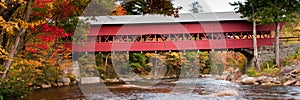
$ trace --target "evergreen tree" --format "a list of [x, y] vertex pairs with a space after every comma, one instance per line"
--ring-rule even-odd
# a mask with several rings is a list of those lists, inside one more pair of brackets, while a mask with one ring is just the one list
[[297, 14], [300, 10], [300, 1], [298, 0], [263, 0], [265, 5], [260, 12], [261, 12], [262, 23], [267, 23], [272, 24], [270, 23], [275, 23], [276, 27], [275, 36], [275, 61], [277, 66], [280, 66], [280, 62], [279, 45], [279, 39], [280, 27], [280, 23], [285, 22], [293, 21], [297, 19]]
[[258, 55], [257, 40], [257, 36], [256, 25], [259, 20], [260, 16], [261, 16], [259, 10], [260, 12], [263, 6], [264, 8], [264, 4], [260, 1], [256, 0], [247, 0], [249, 1], [241, 2], [242, 1], [235, 2], [230, 5], [235, 6], [239, 6], [234, 9], [239, 9], [235, 12], [240, 13], [243, 15], [240, 17], [244, 18], [248, 18], [249, 21], [252, 21], [253, 25], [253, 41], [254, 53], [253, 57], [254, 55], [254, 64], [256, 68], [260, 71], [261, 71], [261, 68], [259, 67], [258, 60]]
[[189, 6], [192, 8], [188, 10], [191, 12], [192, 13], [198, 13], [203, 12], [203, 7], [198, 3], [200, 2], [195, 1], [197, 2], [192, 2]]
[[130, 15], [137, 15], [154, 14], [161, 14], [169, 16], [179, 17], [178, 14], [178, 10], [179, 10], [183, 7], [174, 8], [172, 2], [169, 0], [129, 0], [123, 0], [123, 2], [122, 4], [125, 9], [128, 12], [125, 14]]

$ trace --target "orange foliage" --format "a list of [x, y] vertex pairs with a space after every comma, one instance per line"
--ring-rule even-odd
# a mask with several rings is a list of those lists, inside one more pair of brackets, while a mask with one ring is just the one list
[[126, 10], [122, 7], [124, 6], [118, 5], [120, 6], [116, 6], [115, 10], [110, 14], [113, 16], [118, 16], [125, 15], [126, 14]]

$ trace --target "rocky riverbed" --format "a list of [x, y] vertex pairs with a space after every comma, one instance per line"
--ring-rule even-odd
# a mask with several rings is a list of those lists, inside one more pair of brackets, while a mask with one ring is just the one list
[[240, 75], [242, 74], [238, 71], [240, 70], [229, 71], [231, 72], [226, 71], [221, 75], [217, 75], [213, 77], [217, 80], [226, 80], [237, 83], [246, 84], [264, 85], [275, 85], [292, 86], [300, 86], [300, 64], [296, 64], [298, 65], [287, 66], [281, 69], [276, 75], [277, 76], [264, 76], [264, 75], [256, 77], [249, 77], [246, 75]]

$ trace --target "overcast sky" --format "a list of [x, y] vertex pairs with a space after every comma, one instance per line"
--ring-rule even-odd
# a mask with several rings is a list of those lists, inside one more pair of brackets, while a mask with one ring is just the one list
[[184, 8], [179, 12], [182, 13], [189, 13], [189, 9], [190, 9], [192, 8], [188, 6], [193, 2], [198, 1], [203, 8], [204, 12], [221, 12], [230, 11], [234, 11], [234, 7], [229, 4], [229, 2], [240, 1], [246, 1], [244, 0], [175, 0], [172, 2], [176, 5], [181, 6]]

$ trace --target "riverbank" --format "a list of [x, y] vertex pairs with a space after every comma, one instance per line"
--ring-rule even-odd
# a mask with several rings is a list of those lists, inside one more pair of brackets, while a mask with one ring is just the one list
[[[36, 100], [47, 99], [51, 100], [80, 99], [140, 99], [149, 100], [166, 98], [167, 99], [187, 99], [191, 100], [208, 99], [230, 100], [235, 99], [290, 99], [294, 100], [296, 99], [300, 99], [300, 87], [282, 86], [272, 86], [252, 85], [248, 85], [233, 83], [228, 81], [222, 80], [216, 80], [212, 78], [195, 78], [191, 79], [187, 78], [182, 80], [170, 80], [166, 79], [161, 82], [154, 85], [146, 88], [138, 87], [134, 86], [131, 82], [127, 85], [121, 84], [106, 84], [104, 85], [94, 84], [76, 85], [60, 87], [56, 87], [45, 89], [41, 89], [33, 91], [29, 96], [28, 94], [27, 100]], [[237, 95], [227, 96], [230, 92], [234, 93], [238, 93]], [[110, 91], [103, 91], [107, 88]], [[186, 91], [190, 89], [192, 91]]]
[[225, 80], [230, 81], [235, 83], [246, 84], [262, 85], [271, 86], [277, 85], [280, 86], [300, 86], [300, 64], [296, 64], [298, 65], [293, 65], [284, 67], [280, 69], [280, 71], [274, 75], [267, 75], [253, 76], [243, 75], [242, 76], [240, 72], [226, 72], [226, 71], [221, 75], [217, 75], [213, 77], [217, 80]]

